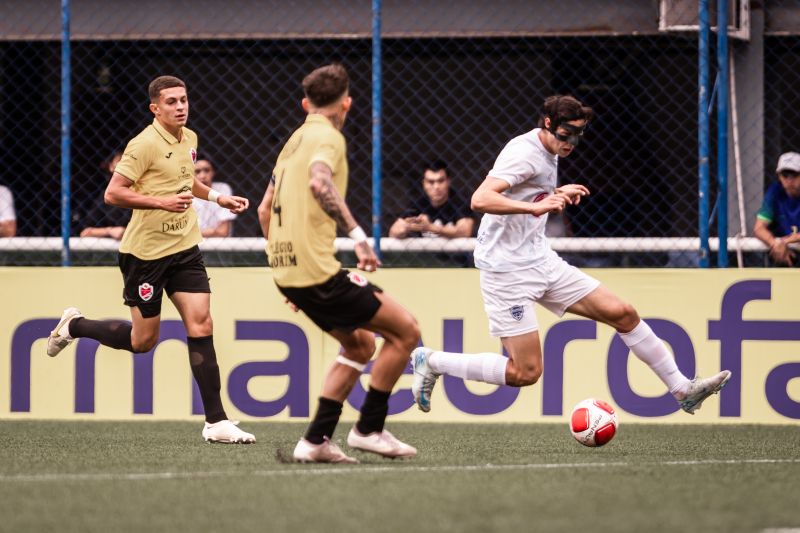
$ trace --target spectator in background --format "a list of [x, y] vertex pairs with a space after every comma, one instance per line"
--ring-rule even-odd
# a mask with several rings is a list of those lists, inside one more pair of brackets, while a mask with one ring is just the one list
[[[131, 210], [106, 204], [102, 193], [95, 201], [86, 216], [85, 226], [80, 233], [80, 237], [108, 237], [120, 241], [131, 216]], [[123, 151], [114, 151], [110, 158], [103, 162], [101, 166], [108, 172], [108, 180], [110, 180], [118, 163], [123, 155]]]
[[13, 195], [11, 191], [8, 187], [0, 185], [0, 237], [15, 237], [17, 229]]
[[[237, 215], [215, 203], [205, 201], [199, 198], [195, 198], [192, 203], [197, 215], [202, 237], [227, 237], [232, 235], [233, 229], [233, 223]], [[222, 195], [232, 196], [232, 190], [227, 183], [215, 181], [215, 166], [208, 156], [201, 154], [197, 158], [194, 170], [196, 178], [202, 183]]]
[[788, 247], [790, 243], [800, 242], [800, 235], [797, 231], [800, 227], [800, 153], [794, 152], [786, 152], [780, 156], [776, 170], [778, 178], [778, 182], [772, 184], [766, 191], [762, 205], [757, 214], [754, 229], [754, 235], [768, 246], [771, 259], [778, 265], [793, 266], [795, 262], [795, 252]]
[[451, 178], [443, 161], [437, 160], [425, 166], [422, 182], [423, 194], [418, 194], [399, 218], [392, 225], [389, 231], [389, 237], [397, 238], [418, 237], [442, 237], [446, 238], [471, 237], [474, 229], [474, 220], [468, 203], [464, 198], [451, 188]]

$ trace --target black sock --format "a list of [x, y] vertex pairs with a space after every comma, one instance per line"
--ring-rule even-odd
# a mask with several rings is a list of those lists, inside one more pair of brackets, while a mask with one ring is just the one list
[[77, 317], [70, 321], [68, 328], [70, 336], [74, 338], [86, 337], [97, 340], [102, 344], [117, 349], [126, 350], [132, 352], [134, 351], [132, 346], [131, 339], [132, 323], [120, 320], [91, 320], [84, 317]]
[[383, 431], [385, 421], [388, 411], [388, 402], [391, 392], [380, 391], [370, 387], [361, 410], [360, 417], [356, 425], [358, 432], [364, 435]]
[[213, 423], [228, 419], [221, 402], [221, 382], [219, 368], [213, 343], [213, 335], [202, 337], [188, 337], [187, 341], [191, 368], [194, 378], [198, 385], [200, 392], [207, 422]]
[[309, 427], [305, 435], [305, 439], [314, 444], [321, 444], [325, 437], [331, 439], [342, 412], [343, 404], [337, 401], [328, 398], [320, 397], [316, 414]]

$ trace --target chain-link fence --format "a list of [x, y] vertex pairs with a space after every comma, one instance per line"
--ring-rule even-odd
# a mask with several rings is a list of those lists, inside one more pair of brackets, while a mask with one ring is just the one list
[[[560, 181], [583, 183], [593, 192], [589, 200], [550, 221], [554, 247], [582, 266], [692, 266], [698, 263], [698, 57], [697, 0], [523, 2], [384, 0], [381, 11], [382, 35], [382, 199], [379, 219], [383, 235], [421, 194], [426, 161], [446, 161], [453, 191], [468, 200], [507, 141], [535, 127], [543, 98], [554, 93], [572, 94], [595, 109], [597, 116], [574, 155], [560, 161]], [[115, 260], [113, 231], [92, 233], [85, 228], [124, 225], [124, 219], [101, 203], [111, 157], [150, 122], [146, 86], [156, 75], [173, 74], [187, 81], [191, 105], [189, 126], [199, 134], [200, 152], [208, 155], [217, 171], [215, 179], [250, 199], [252, 208], [233, 222], [232, 236], [206, 240], [206, 255], [212, 264], [265, 264], [256, 210], [280, 146], [303, 120], [300, 80], [312, 68], [337, 60], [349, 68], [354, 105], [345, 127], [351, 171], [348, 202], [363, 228], [373, 226], [372, 147], [372, 6], [370, 2], [263, 2], [240, 0], [223, 3], [176, 0], [130, 4], [117, 0], [71, 0], [71, 201], [70, 228], [73, 264], [110, 264]], [[17, 238], [0, 240], [2, 264], [59, 264], [61, 256], [61, 10], [54, 0], [7, 0], [0, 5], [0, 182], [14, 193]], [[766, 186], [773, 182], [778, 154], [800, 148], [800, 133], [792, 127], [798, 112], [800, 5], [789, 0], [766, 1], [758, 5], [732, 0], [733, 25], [748, 26], [749, 40], [732, 39], [732, 123], [729, 189], [730, 236], [749, 235]], [[423, 239], [382, 239], [386, 265], [469, 265], [472, 239]], [[744, 253], [745, 264], [764, 264], [764, 252]], [[713, 137], [710, 169], [716, 169]]]

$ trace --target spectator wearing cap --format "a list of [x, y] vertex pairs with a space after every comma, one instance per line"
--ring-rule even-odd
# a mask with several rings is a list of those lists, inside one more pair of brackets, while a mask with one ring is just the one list
[[800, 242], [800, 236], [798, 232], [800, 228], [800, 153], [794, 152], [786, 152], [780, 156], [776, 170], [778, 178], [778, 182], [771, 184], [765, 194], [762, 205], [757, 214], [754, 229], [754, 235], [769, 247], [769, 255], [777, 265], [793, 266], [795, 262], [795, 253], [788, 245], [792, 243]]

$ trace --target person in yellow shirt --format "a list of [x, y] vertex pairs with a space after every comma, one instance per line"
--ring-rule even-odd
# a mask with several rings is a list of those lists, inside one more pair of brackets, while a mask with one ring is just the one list
[[149, 84], [150, 108], [154, 121], [129, 142], [111, 178], [104, 195], [107, 204], [134, 210], [123, 235], [119, 250], [119, 265], [124, 279], [124, 303], [130, 307], [132, 321], [106, 320], [89, 320], [75, 307], [68, 307], [48, 339], [47, 354], [55, 357], [76, 338], [89, 337], [109, 347], [137, 353], [147, 352], [155, 346], [159, 337], [162, 296], [164, 290], [179, 312], [186, 327], [190, 366], [201, 394], [206, 420], [201, 436], [207, 441], [230, 443], [253, 443], [256, 437], [239, 428], [227, 418], [220, 396], [221, 382], [213, 341], [213, 327], [210, 312], [210, 284], [198, 245], [202, 238], [191, 201], [195, 197], [217, 203], [235, 213], [242, 213], [249, 205], [247, 198], [219, 194], [195, 179], [194, 166], [197, 150], [197, 135], [185, 126], [188, 120], [189, 106], [185, 83], [176, 77], [160, 76]]
[[293, 133], [280, 153], [271, 179], [258, 210], [262, 231], [268, 240], [267, 253], [274, 283], [291, 304], [306, 314], [313, 322], [340, 342], [343, 349], [325, 378], [315, 417], [293, 451], [293, 461], [355, 463], [356, 459], [345, 454], [331, 439], [341, 414], [344, 402], [375, 351], [375, 331], [385, 340], [372, 369], [370, 386], [357, 423], [348, 434], [347, 443], [350, 447], [389, 457], [414, 457], [416, 448], [400, 441], [384, 428], [391, 391], [407, 365], [410, 353], [419, 343], [420, 333], [416, 320], [406, 309], [359, 273], [346, 271], [336, 259], [334, 242], [337, 227], [354, 239], [359, 270], [374, 271], [380, 264], [363, 231], [357, 224], [345, 202], [348, 174], [345, 139], [340, 131], [351, 106], [348, 74], [342, 65], [332, 64], [316, 69], [303, 79], [303, 109], [308, 113], [305, 123]]

